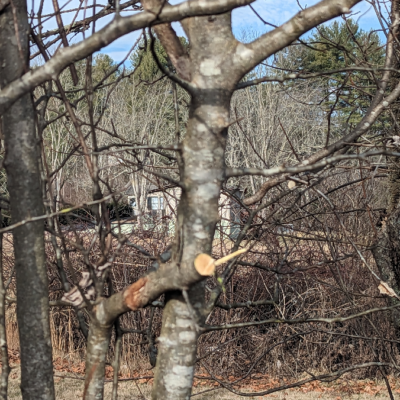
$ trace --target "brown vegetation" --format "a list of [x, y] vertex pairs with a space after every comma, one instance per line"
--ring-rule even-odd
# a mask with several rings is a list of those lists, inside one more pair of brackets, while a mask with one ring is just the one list
[[[0, 5], [0, 109], [1, 116], [0, 223], [0, 400], [7, 399], [8, 385], [11, 364], [20, 361], [23, 400], [55, 400], [54, 379], [77, 380], [84, 400], [103, 400], [105, 391], [114, 400], [124, 396], [122, 388], [130, 382], [134, 395], [144, 397], [136, 383], [150, 383], [152, 400], [187, 400], [192, 394], [209, 398], [215, 389], [229, 391], [233, 396], [250, 397], [312, 391], [324, 396], [338, 393], [379, 394], [383, 389], [394, 400], [400, 363], [400, 255], [399, 80], [400, 0], [370, 2], [383, 33], [361, 30], [350, 9], [362, 0], [323, 0], [295, 15], [280, 27], [272, 27], [251, 5], [250, 9], [269, 29], [258, 37], [239, 41], [233, 34], [231, 9], [250, 4], [252, 0], [194, 1], [173, 5], [157, 0], [113, 2], [103, 5], [81, 2], [77, 10], [65, 10], [54, 0], [54, 14], [43, 17], [43, 3], [28, 17], [26, 0], [14, 0]], [[128, 53], [131, 65], [116, 64], [108, 55], [92, 53], [125, 33], [147, 27]], [[115, 18], [98, 32], [97, 20], [113, 13]], [[179, 20], [186, 37], [178, 37], [170, 22]], [[44, 32], [45, 18], [54, 19], [58, 28]], [[62, 25], [68, 15], [84, 19], [68, 27]], [[30, 58], [42, 57], [42, 64], [31, 70]], [[68, 39], [76, 34], [84, 39], [71, 46]], [[56, 381], [56, 390], [64, 387], [64, 381]], [[92, 26], [88, 36], [80, 28]], [[340, 16], [341, 22], [323, 23]], [[64, 48], [52, 52], [53, 44]]]

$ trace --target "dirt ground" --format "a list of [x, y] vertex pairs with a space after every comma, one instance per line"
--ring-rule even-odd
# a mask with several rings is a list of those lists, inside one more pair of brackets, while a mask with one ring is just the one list
[[[267, 396], [250, 397], [236, 396], [225, 390], [219, 389], [195, 396], [196, 393], [207, 390], [207, 387], [195, 388], [192, 398], [198, 400], [230, 400], [267, 398], [279, 400], [311, 400], [315, 399], [334, 400], [372, 400], [389, 399], [387, 392], [383, 388], [374, 394], [348, 394], [335, 391], [330, 393], [318, 391], [310, 391], [302, 392], [306, 389], [299, 389], [271, 394]], [[55, 377], [56, 395], [56, 400], [73, 400], [82, 399], [83, 385], [83, 380], [64, 378], [59, 375]], [[151, 385], [144, 383], [138, 383], [134, 381], [128, 381], [119, 383], [118, 400], [150, 400], [150, 395]], [[11, 378], [9, 388], [9, 400], [18, 400], [22, 399], [19, 387], [19, 378]], [[105, 390], [105, 400], [111, 400], [112, 383], [106, 383]], [[400, 398], [400, 394], [396, 392], [394, 394], [396, 400]]]
[[[241, 396], [233, 394], [227, 390], [219, 387], [217, 382], [213, 384], [207, 380], [207, 374], [199, 374], [195, 376], [192, 398], [196, 400], [228, 400], [251, 399], [302, 400], [322, 399], [327, 400], [381, 400], [390, 398], [387, 391], [384, 381], [370, 379], [362, 380], [351, 380], [344, 377], [330, 383], [310, 382], [299, 388], [273, 393], [266, 396]], [[55, 368], [54, 377], [57, 400], [77, 400], [82, 399], [84, 384], [84, 362], [71, 364], [63, 360], [57, 358], [54, 363]], [[118, 400], [151, 400], [152, 371], [147, 371], [137, 372], [125, 378], [122, 377], [118, 387]], [[285, 379], [255, 373], [251, 380], [245, 381], [240, 389], [243, 392], [261, 392], [290, 382]], [[9, 385], [8, 400], [18, 400], [22, 399], [20, 388], [20, 362], [17, 358], [11, 365], [11, 372], [9, 378]], [[109, 365], [106, 369], [105, 400], [112, 400], [112, 369]], [[400, 379], [390, 376], [388, 378], [395, 400], [400, 400]], [[307, 377], [302, 375], [301, 380]], [[131, 380], [133, 376], [135, 380]]]

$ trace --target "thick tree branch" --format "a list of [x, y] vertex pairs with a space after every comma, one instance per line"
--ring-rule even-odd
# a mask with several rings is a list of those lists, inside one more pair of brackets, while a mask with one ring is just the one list
[[378, 151], [370, 151], [359, 154], [339, 155], [333, 156], [311, 165], [302, 165], [302, 163], [296, 166], [288, 167], [284, 166], [280, 166], [268, 169], [246, 168], [242, 168], [228, 169], [226, 173], [226, 177], [234, 177], [250, 175], [255, 175], [269, 177], [282, 173], [297, 174], [304, 172], [310, 172], [323, 169], [327, 166], [329, 166], [345, 160], [365, 160], [369, 157], [384, 155], [396, 157], [400, 157], [400, 153], [396, 152]]
[[[400, 93], [400, 84], [398, 84], [392, 92], [385, 98], [382, 93], [384, 93], [382, 89], [378, 92], [366, 114], [358, 124], [355, 129], [331, 145], [318, 151], [311, 156], [294, 167], [290, 167], [286, 172], [281, 171], [282, 175], [275, 178], [270, 179], [262, 185], [258, 192], [243, 201], [244, 205], [250, 205], [260, 201], [271, 188], [290, 179], [291, 174], [300, 172], [304, 172], [303, 168], [312, 168], [309, 170], [315, 170], [316, 163], [334, 153], [347, 147], [349, 143], [353, 143], [362, 135], [367, 132], [383, 111], [399, 97]], [[329, 163], [322, 162], [318, 164], [322, 167], [329, 164]], [[337, 160], [339, 160], [341, 156], [337, 156]], [[281, 167], [277, 167], [279, 170]]]
[[[376, 120], [382, 111], [397, 99], [400, 94], [400, 85], [397, 85], [390, 95], [384, 99], [385, 90], [387, 87], [395, 59], [394, 54], [394, 45], [396, 42], [395, 37], [398, 30], [398, 22], [397, 18], [393, 23], [388, 37], [386, 49], [386, 56], [383, 75], [379, 83], [379, 89], [375, 95], [366, 114], [354, 130], [346, 135], [341, 139], [330, 145], [318, 151], [300, 164], [305, 165], [309, 165], [321, 160], [337, 151], [342, 150], [350, 143], [354, 142], [363, 134], [368, 131], [370, 127]], [[290, 178], [290, 174], [286, 173], [265, 182], [257, 192], [243, 201], [244, 205], [251, 205], [261, 200], [269, 190], [279, 184], [284, 182]], [[332, 2], [325, 0], [315, 6], [300, 13], [295, 18], [303, 17], [308, 12], [315, 13], [315, 9], [319, 7], [325, 8], [339, 3], [343, 5], [345, 2], [349, 7], [349, 2], [353, 5], [359, 1], [346, 1]], [[271, 32], [246, 46], [259, 46], [264, 42], [267, 35], [272, 34], [286, 25], [293, 23], [293, 18], [292, 20]]]
[[[190, 82], [191, 76], [191, 68], [189, 55], [183, 46], [179, 38], [176, 34], [170, 23], [166, 24], [161, 24], [153, 28], [156, 33], [158, 38], [165, 49], [172, 63], [176, 69], [178, 75], [183, 79]], [[157, 15], [161, 12], [165, 2], [158, 0], [143, 0], [142, 4], [145, 10]]]
[[161, 264], [158, 269], [147, 274], [123, 290], [108, 298], [103, 299], [94, 309], [97, 320], [102, 326], [106, 326], [111, 325], [118, 316], [129, 311], [134, 311], [144, 307], [164, 293], [174, 290], [182, 290], [182, 288], [189, 287], [206, 278], [198, 274], [193, 264], [189, 266], [178, 268], [174, 262], [167, 264]]
[[[370, 127], [376, 120], [382, 111], [397, 99], [400, 94], [400, 89], [399, 85], [394, 89], [390, 95], [384, 98], [385, 90], [387, 87], [395, 59], [394, 54], [395, 35], [398, 29], [398, 25], [397, 20], [392, 23], [392, 28], [388, 36], [386, 51], [386, 57], [383, 76], [379, 82], [379, 88], [366, 114], [354, 130], [336, 142], [318, 151], [304, 161], [299, 165], [308, 165], [313, 164], [338, 151], [343, 151], [347, 147], [349, 143], [355, 142], [361, 135], [368, 131]], [[320, 11], [330, 7], [337, 8], [339, 3], [342, 5], [351, 3], [353, 5], [359, 1], [348, 1], [330, 2], [325, 0], [315, 6], [303, 11], [287, 23], [246, 46], [260, 46], [268, 35], [271, 35], [269, 40], [273, 40], [273, 33], [287, 25], [293, 24], [296, 18], [302, 19], [307, 13], [311, 12], [310, 18], [315, 12], [316, 8], [323, 7]], [[285, 173], [280, 176], [270, 179], [262, 185], [260, 189], [253, 195], [247, 198], [242, 202], [246, 205], [251, 205], [261, 200], [270, 189], [284, 182], [290, 178], [290, 173]], [[248, 53], [245, 58], [250, 57], [254, 53]], [[281, 48], [275, 46], [277, 51]]]
[[235, 64], [242, 66], [244, 75], [265, 59], [284, 48], [297, 39], [303, 34], [320, 24], [340, 15], [349, 13], [351, 8], [362, 0], [323, 0], [317, 4], [300, 12], [294, 17], [279, 27], [263, 35], [256, 40], [246, 45], [238, 46], [238, 51], [235, 58]]
[[19, 98], [24, 94], [32, 90], [37, 86], [49, 80], [57, 78], [61, 71], [72, 63], [78, 61], [99, 50], [125, 34], [152, 25], [157, 25], [161, 23], [176, 21], [192, 16], [199, 15], [212, 15], [226, 12], [236, 7], [239, 7], [250, 3], [255, 0], [227, 0], [225, 3], [218, 0], [209, 0], [205, 2], [201, 0], [193, 0], [173, 6], [165, 6], [158, 16], [146, 11], [128, 17], [116, 18], [108, 25], [85, 40], [75, 45], [62, 49], [48, 62], [41, 67], [30, 71], [17, 80], [4, 87], [0, 92], [0, 116]]
[[172, 27], [171, 24], [162, 24], [154, 28], [154, 29], [159, 39], [166, 51], [179, 76], [183, 79], [187, 81], [191, 81], [191, 71], [190, 58]]

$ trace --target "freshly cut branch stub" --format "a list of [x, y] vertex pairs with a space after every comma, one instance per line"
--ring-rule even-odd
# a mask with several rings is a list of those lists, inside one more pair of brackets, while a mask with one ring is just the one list
[[400, 299], [400, 298], [396, 293], [386, 282], [382, 281], [381, 281], [378, 287], [379, 290], [381, 294], [387, 295], [391, 297], [395, 297], [399, 299]]
[[202, 276], [210, 276], [214, 274], [216, 266], [221, 265], [226, 262], [239, 255], [247, 252], [247, 249], [241, 249], [217, 260], [213, 259], [210, 255], [204, 253], [197, 256], [194, 262], [195, 267], [198, 273]]
[[215, 270], [215, 261], [212, 257], [204, 253], [197, 256], [194, 262], [195, 267], [198, 273], [202, 276], [209, 276], [213, 274]]

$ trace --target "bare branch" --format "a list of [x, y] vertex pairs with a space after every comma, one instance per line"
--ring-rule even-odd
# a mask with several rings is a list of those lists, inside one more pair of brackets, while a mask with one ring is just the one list
[[72, 63], [80, 60], [108, 45], [120, 37], [132, 31], [144, 28], [150, 25], [155, 25], [167, 22], [177, 21], [195, 15], [206, 15], [223, 13], [233, 8], [242, 6], [250, 3], [255, 0], [232, 0], [222, 3], [218, 0], [210, 0], [205, 3], [199, 0], [193, 0], [173, 6], [165, 6], [158, 16], [146, 11], [132, 16], [114, 19], [111, 23], [85, 40], [75, 45], [62, 49], [49, 61], [41, 67], [30, 71], [17, 80], [4, 87], [0, 92], [0, 116], [19, 98], [24, 94], [32, 90], [37, 86], [49, 80], [55, 80], [61, 71]]
[[262, 61], [287, 46], [306, 32], [320, 24], [333, 18], [343, 14], [349, 13], [351, 8], [362, 0], [324, 0], [313, 6], [301, 11], [294, 17], [279, 27], [263, 35], [256, 40], [248, 44], [239, 46], [235, 59], [235, 64], [242, 66], [244, 75]]
[[259, 321], [255, 321], [233, 324], [229, 324], [218, 326], [206, 326], [201, 329], [203, 333], [207, 332], [216, 331], [227, 329], [236, 329], [245, 327], [272, 324], [287, 324], [292, 325], [292, 324], [315, 323], [325, 323], [329, 324], [346, 322], [347, 321], [358, 318], [378, 312], [387, 311], [395, 309], [400, 307], [400, 304], [396, 304], [396, 305], [378, 308], [371, 309], [355, 314], [346, 317], [324, 318], [303, 318], [288, 320], [289, 319], [272, 318], [267, 320]]

